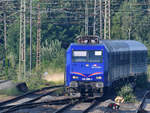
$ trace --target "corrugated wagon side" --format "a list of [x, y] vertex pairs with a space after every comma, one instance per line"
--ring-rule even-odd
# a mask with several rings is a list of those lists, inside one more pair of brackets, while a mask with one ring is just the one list
[[108, 57], [108, 80], [107, 85], [110, 86], [113, 82], [121, 79], [130, 77], [131, 76], [137, 76], [147, 72], [147, 48], [141, 43], [136, 41], [130, 40], [104, 40], [103, 43], [104, 44], [107, 51]]

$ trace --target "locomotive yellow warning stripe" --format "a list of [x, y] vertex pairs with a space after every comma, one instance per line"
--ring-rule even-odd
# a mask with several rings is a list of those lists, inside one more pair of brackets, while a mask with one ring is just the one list
[[[75, 74], [80, 75], [86, 77], [87, 77], [87, 76], [81, 73], [77, 72], [72, 72], [72, 74]], [[97, 73], [90, 74], [88, 77], [99, 74], [102, 74], [102, 72], [95, 72]]]
[[77, 72], [73, 72], [71, 73], [76, 74], [86, 77], [88, 77], [83, 74], [78, 72]]
[[88, 77], [99, 74], [102, 74], [102, 72], [95, 72], [97, 73], [90, 74]]

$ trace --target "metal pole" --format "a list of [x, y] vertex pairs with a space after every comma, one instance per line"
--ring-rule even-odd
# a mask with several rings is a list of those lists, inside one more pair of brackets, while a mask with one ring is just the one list
[[96, 33], [96, 0], [94, 0], [94, 17], [93, 30], [93, 35], [97, 34]]
[[88, 0], [86, 0], [85, 7], [85, 35], [88, 35]]
[[26, 13], [25, 15], [26, 9], [26, 0], [24, 0], [24, 14], [23, 12], [24, 18], [24, 78], [26, 75], [26, 15], [25, 17]]
[[41, 28], [40, 24], [41, 26], [41, 21], [40, 8], [40, 4], [39, 2], [37, 7], [38, 9], [38, 15], [37, 19], [38, 17], [37, 24], [37, 48], [36, 61], [36, 66], [38, 69], [40, 62], [40, 51], [41, 47], [40, 47], [41, 33]]
[[5, 53], [7, 49], [7, 34], [5, 33], [7, 33], [6, 29], [7, 31], [6, 18], [6, 12], [4, 10], [4, 35], [5, 47]]
[[26, 9], [26, 0], [21, 0], [21, 1], [20, 5], [21, 3], [20, 10], [20, 39], [19, 54], [19, 71], [18, 80], [22, 80], [25, 79], [26, 73], [26, 16], [25, 18], [26, 13], [25, 15]]
[[100, 10], [99, 8], [100, 14], [100, 38], [102, 39], [103, 36], [102, 31], [102, 25], [103, 27], [102, 22], [102, 0], [99, 0], [99, 6]]
[[110, 34], [110, 25], [111, 27], [110, 18], [110, 0], [105, 0], [105, 11], [104, 24], [104, 39], [111, 39]]
[[32, 0], [30, 0], [30, 76], [32, 73]]
[[104, 39], [108, 38], [106, 37], [107, 31], [107, 27], [106, 29], [107, 25], [107, 0], [105, 0], [105, 11], [104, 24]]
[[108, 31], [109, 29], [108, 33], [109, 32], [108, 36], [109, 34], [109, 39], [111, 39], [111, 35], [110, 37], [111, 33], [110, 35], [111, 27], [111, 21], [110, 20], [111, 16], [110, 12], [111, 14], [110, 9], [110, 0], [108, 0]]
[[21, 0], [20, 3], [21, 4], [20, 9], [20, 36], [19, 49], [19, 72], [18, 79], [20, 82], [21, 78], [21, 68], [22, 54], [22, 4], [23, 0]]

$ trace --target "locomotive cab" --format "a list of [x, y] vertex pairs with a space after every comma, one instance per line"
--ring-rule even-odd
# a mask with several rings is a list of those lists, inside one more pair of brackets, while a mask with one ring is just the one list
[[76, 44], [71, 44], [67, 51], [66, 74], [66, 84], [67, 90], [69, 93], [70, 94], [78, 94], [84, 96], [86, 95], [91, 96], [100, 96], [100, 94], [103, 95], [104, 79], [104, 46], [98, 42], [98, 37], [92, 37], [90, 40], [90, 37], [81, 37], [79, 38], [78, 39], [78, 43]]

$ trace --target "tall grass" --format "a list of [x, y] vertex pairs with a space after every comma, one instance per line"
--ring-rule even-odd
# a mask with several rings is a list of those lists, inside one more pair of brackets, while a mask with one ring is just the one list
[[42, 47], [41, 50], [42, 55], [41, 53], [42, 62], [42, 66], [44, 66], [41, 68], [46, 68], [48, 67], [52, 69], [53, 70], [59, 70], [63, 71], [65, 65], [64, 63], [65, 55], [65, 51], [61, 46], [61, 42], [58, 40], [52, 40], [49, 44], [46, 40], [45, 43]]
[[[65, 69], [64, 68], [65, 63], [64, 65], [65, 50], [61, 47], [61, 42], [57, 40], [52, 40], [49, 44], [48, 41], [44, 41], [46, 42], [42, 45], [41, 52], [41, 64], [39, 68], [37, 70], [36, 68], [32, 70], [32, 75], [28, 76], [25, 81], [27, 84], [30, 90], [37, 89], [43, 87], [44, 87], [47, 82], [48, 81], [46, 81], [42, 79], [42, 74], [43, 76], [44, 72], [59, 72], [57, 71], [61, 72]], [[54, 83], [49, 83], [52, 84], [56, 84]]]
[[3, 62], [0, 67], [0, 75], [1, 79], [9, 80], [13, 80], [16, 79], [17, 75], [16, 64], [16, 57], [11, 51], [5, 58], [4, 60], [3, 58]]
[[42, 78], [42, 71], [40, 70], [36, 70], [33, 72], [32, 73], [30, 76], [27, 76], [24, 82], [26, 82], [27, 86], [28, 86], [29, 90], [33, 90], [38, 89], [44, 87], [45, 87], [46, 80], [45, 82]]

